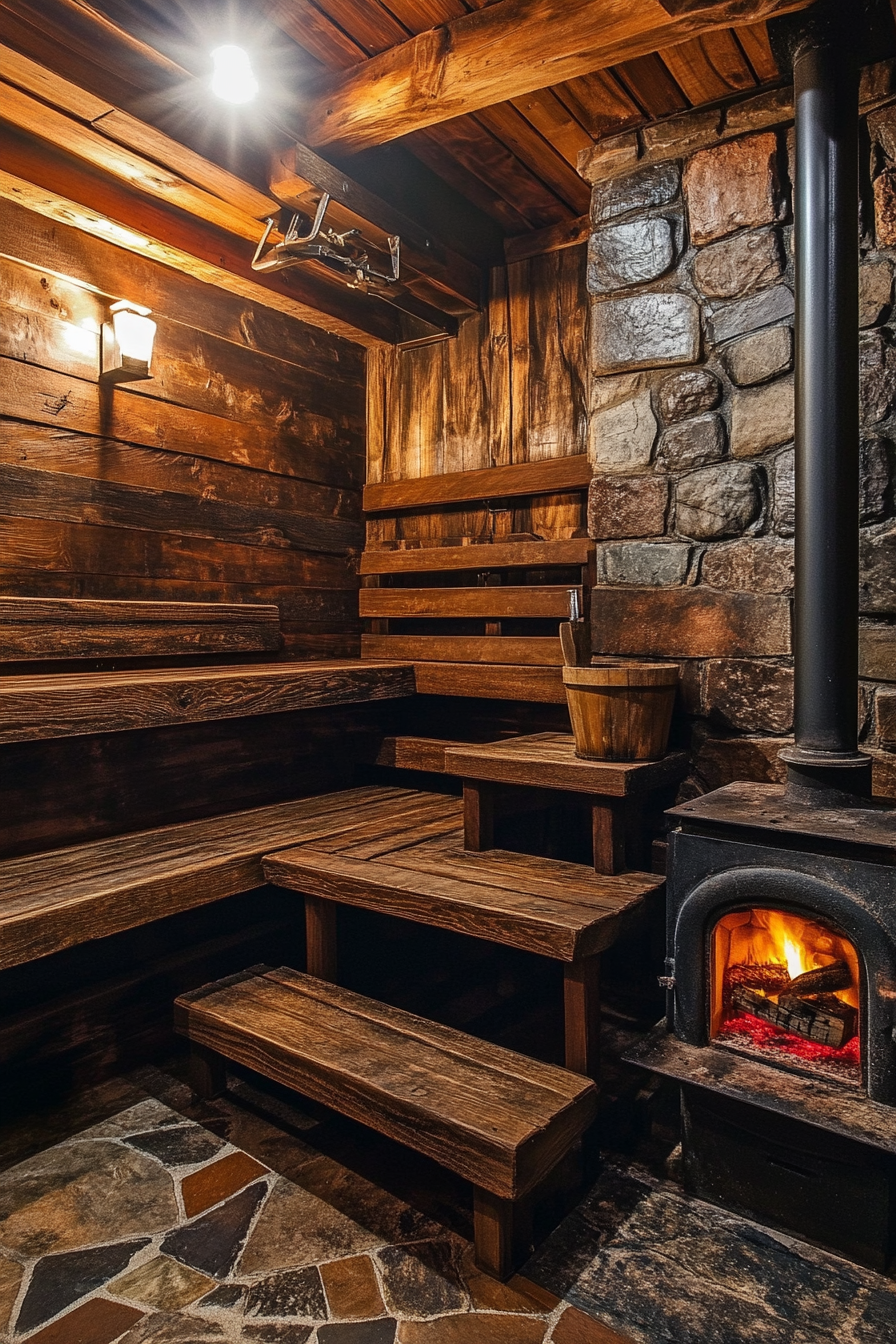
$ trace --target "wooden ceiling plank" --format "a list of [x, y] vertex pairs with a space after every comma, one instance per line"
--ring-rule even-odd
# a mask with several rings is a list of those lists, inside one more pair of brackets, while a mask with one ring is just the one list
[[451, 21], [466, 14], [468, 10], [461, 0], [385, 0], [385, 6], [404, 27], [410, 33], [415, 34]]
[[663, 51], [661, 58], [694, 107], [709, 103], [755, 86], [755, 78], [742, 53], [729, 32], [702, 36]]
[[735, 35], [747, 58], [759, 82], [763, 83], [778, 79], [780, 74], [777, 63], [772, 52], [766, 23], [739, 26], [735, 31]]
[[504, 245], [505, 259], [508, 264], [587, 243], [591, 229], [590, 214], [586, 213], [575, 220], [563, 222], [545, 229], [506, 239]]
[[362, 46], [341, 29], [309, 0], [297, 4], [294, 0], [263, 0], [263, 8], [266, 15], [297, 43], [325, 66], [332, 69], [346, 69], [363, 61], [367, 55]]
[[537, 90], [519, 99], [512, 100], [515, 108], [554, 148], [571, 165], [576, 166], [578, 153], [593, 144], [593, 139], [584, 126], [552, 89]]
[[370, 55], [377, 54], [407, 41], [410, 32], [377, 0], [317, 0], [317, 7], [345, 32]]
[[494, 134], [561, 201], [577, 215], [587, 209], [590, 201], [590, 187], [567, 162], [549, 140], [545, 139], [510, 102], [480, 110], [475, 119]]
[[636, 126], [643, 122], [645, 115], [614, 76], [614, 72], [605, 70], [574, 78], [556, 87], [554, 91], [560, 99], [573, 113], [595, 140], [614, 132]]
[[[526, 170], [491, 135], [472, 118], [458, 118], [457, 121], [431, 127], [408, 136], [408, 147], [436, 172], [496, 221], [510, 234], [521, 233], [534, 227], [527, 214], [528, 204], [524, 199], [515, 199], [513, 192], [513, 167], [517, 164], [522, 175]], [[494, 175], [490, 170], [499, 153], [504, 159], [503, 171]]]
[[[492, 5], [415, 36], [326, 82], [305, 108], [305, 141], [313, 146], [331, 145], [336, 152], [350, 153], [570, 79], [709, 34], [738, 22], [752, 22], [806, 7], [810, 0], [720, 0], [674, 15], [656, 0], [500, 0]], [[732, 78], [735, 57], [726, 58], [726, 78]]]
[[651, 54], [617, 65], [612, 72], [650, 120], [657, 119], [686, 110], [691, 105], [659, 54]]

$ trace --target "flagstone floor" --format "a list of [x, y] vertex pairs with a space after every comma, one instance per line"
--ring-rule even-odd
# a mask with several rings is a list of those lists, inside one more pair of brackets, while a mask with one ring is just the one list
[[[677, 1185], [633, 1164], [608, 1164], [591, 1191], [508, 1286], [476, 1271], [461, 1222], [449, 1203], [415, 1206], [335, 1158], [315, 1142], [321, 1118], [255, 1092], [245, 1080], [216, 1103], [194, 1103], [187, 1089], [170, 1076], [146, 1069], [130, 1081], [100, 1090], [93, 1118], [87, 1103], [27, 1132], [30, 1155], [13, 1165], [24, 1131], [0, 1139], [0, 1328], [2, 1344], [318, 1344], [683, 1344], [885, 1344], [896, 1339], [896, 1287], [891, 1280], [685, 1196]], [[401, 1161], [400, 1151], [389, 1148], [385, 1161]]]

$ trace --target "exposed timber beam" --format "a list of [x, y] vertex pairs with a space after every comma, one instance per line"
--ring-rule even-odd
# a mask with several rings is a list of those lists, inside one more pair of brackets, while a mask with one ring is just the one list
[[749, 24], [808, 7], [810, 0], [624, 0], [501, 0], [427, 31], [325, 81], [305, 106], [303, 138], [309, 145], [351, 154], [435, 124], [654, 52], [720, 28]]

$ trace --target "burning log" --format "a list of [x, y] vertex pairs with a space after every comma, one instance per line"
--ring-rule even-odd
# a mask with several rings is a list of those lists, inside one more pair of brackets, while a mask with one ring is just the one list
[[838, 960], [829, 965], [805, 972], [790, 980], [786, 988], [788, 993], [795, 993], [801, 997], [809, 997], [850, 987], [852, 983], [852, 975], [846, 961]]
[[782, 992], [777, 1002], [741, 984], [732, 990], [732, 1002], [734, 1007], [808, 1040], [838, 1049], [855, 1035], [857, 1027], [857, 1010], [829, 993], [818, 999], [806, 999], [788, 992]]

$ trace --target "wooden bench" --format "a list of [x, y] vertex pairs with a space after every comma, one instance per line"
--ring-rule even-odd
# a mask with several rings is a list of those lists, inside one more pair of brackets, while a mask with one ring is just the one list
[[591, 808], [594, 870], [607, 874], [619, 872], [630, 862], [644, 862], [639, 850], [640, 809], [646, 795], [678, 782], [687, 774], [688, 760], [686, 752], [670, 753], [658, 761], [632, 762], [593, 761], [577, 758], [572, 734], [540, 733], [487, 744], [451, 744], [444, 750], [444, 770], [464, 779], [464, 847], [478, 852], [493, 847], [494, 822], [498, 813], [510, 814], [524, 806], [525, 792], [535, 789], [584, 794]]
[[277, 713], [317, 707], [365, 703], [415, 695], [414, 673], [411, 665], [354, 660], [230, 665], [229, 666], [16, 675], [0, 678], [0, 743], [40, 740]]
[[278, 651], [281, 644], [279, 610], [276, 605], [5, 597], [0, 599], [0, 661], [7, 662], [77, 658], [122, 658]]
[[265, 882], [261, 858], [277, 849], [295, 845], [298, 840], [327, 837], [363, 822], [392, 824], [403, 803], [413, 808], [417, 795], [415, 790], [367, 786], [94, 841], [0, 862], [0, 970], [254, 888]]
[[342, 903], [480, 938], [559, 960], [564, 968], [565, 1066], [579, 1073], [596, 1076], [599, 1060], [599, 957], [639, 915], [644, 895], [661, 888], [663, 878], [645, 872], [604, 877], [581, 865], [496, 850], [481, 854], [465, 851], [462, 842], [462, 805], [459, 799], [435, 793], [416, 792], [386, 804], [378, 817], [324, 837], [314, 838], [265, 858], [263, 866], [267, 880], [305, 895], [308, 971], [323, 980], [337, 980], [336, 904]]
[[[575, 588], [586, 612], [594, 579], [594, 544], [586, 538], [544, 540], [514, 536], [460, 545], [366, 550], [361, 559], [360, 615], [370, 623], [362, 639], [362, 657], [393, 658], [414, 662], [419, 693], [566, 703], [560, 668], [562, 660], [555, 626], [569, 615], [569, 588]], [[364, 493], [365, 510], [381, 512], [473, 501], [493, 503], [496, 499], [586, 488], [592, 472], [587, 458], [578, 456], [367, 486]]]
[[198, 1090], [208, 1096], [225, 1090], [224, 1059], [232, 1060], [419, 1151], [473, 1182], [475, 1248], [478, 1265], [502, 1279], [514, 1268], [514, 1219], [524, 1199], [550, 1174], [587, 1128], [596, 1113], [596, 1090], [588, 1080], [286, 968], [258, 967], [179, 997], [175, 1006], [175, 1027], [199, 1049]]

